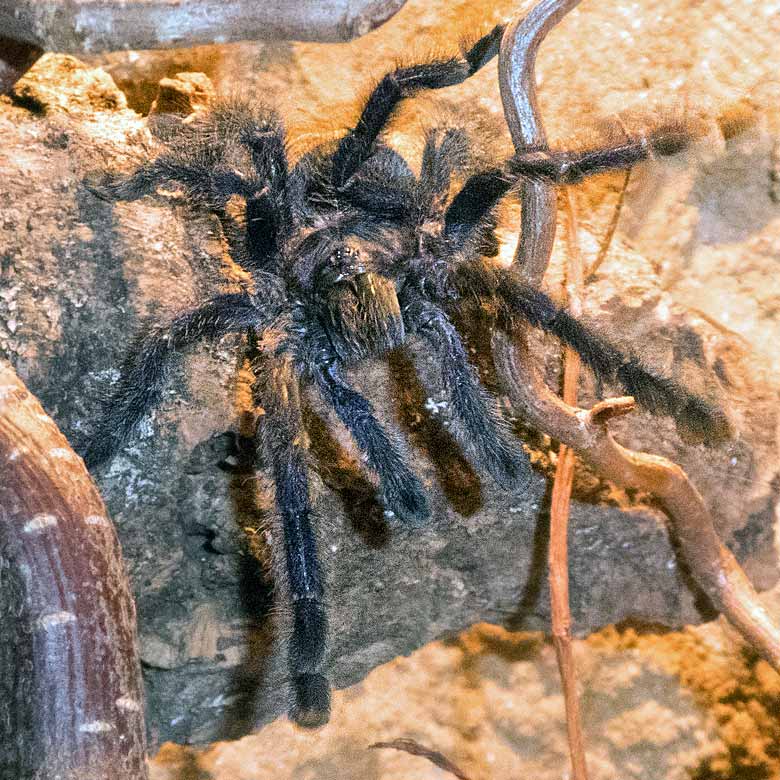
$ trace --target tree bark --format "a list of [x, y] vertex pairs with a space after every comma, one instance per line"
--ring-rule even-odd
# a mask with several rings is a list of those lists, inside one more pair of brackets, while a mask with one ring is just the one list
[[248, 40], [289, 39], [311, 41], [346, 41], [364, 34], [393, 16], [404, 5], [405, 0], [266, 0], [258, 3], [247, 0], [184, 0], [178, 3], [166, 0], [5, 0], [0, 0], [0, 27], [8, 37], [33, 44], [47, 50], [81, 54], [123, 49], [159, 49]]
[[146, 779], [143, 704], [135, 625], [135, 610], [116, 534], [101, 499], [82, 462], [55, 425], [5, 361], [0, 366], [0, 624], [0, 777], [27, 780], [138, 780]]

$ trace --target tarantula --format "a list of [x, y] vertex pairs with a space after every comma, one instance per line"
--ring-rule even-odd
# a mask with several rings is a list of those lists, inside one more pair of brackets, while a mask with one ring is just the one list
[[[721, 412], [668, 378], [658, 376], [580, 323], [543, 293], [522, 283], [514, 273], [489, 259], [497, 253], [495, 207], [525, 176], [567, 185], [600, 171], [629, 167], [655, 153], [672, 154], [687, 143], [686, 133], [671, 128], [605, 148], [566, 153], [540, 149], [519, 153], [497, 166], [467, 171], [470, 146], [465, 132], [453, 127], [432, 127], [426, 134], [419, 176], [380, 136], [400, 101], [421, 91], [460, 84], [496, 56], [503, 30], [500, 25], [458, 56], [398, 68], [381, 78], [365, 101], [358, 122], [339, 141], [321, 145], [292, 165], [287, 156], [284, 126], [272, 110], [246, 101], [219, 101], [205, 115], [167, 129], [162, 152], [127, 175], [106, 175], [88, 186], [101, 198], [131, 200], [153, 193], [160, 185], [177, 185], [191, 205], [219, 217], [231, 257], [251, 275], [254, 291], [219, 295], [143, 333], [132, 345], [112, 394], [92, 435], [80, 449], [89, 468], [110, 459], [127, 441], [140, 421], [158, 403], [175, 356], [185, 347], [236, 332], [249, 334], [253, 346], [254, 400], [265, 411], [256, 439], [275, 482], [293, 616], [288, 662], [294, 695], [291, 717], [301, 725], [316, 726], [328, 720], [331, 690], [322, 669], [327, 627], [322, 576], [314, 539], [305, 436], [302, 420], [301, 383], [313, 384], [353, 437], [369, 468], [378, 478], [380, 494], [388, 513], [411, 525], [425, 520], [429, 510], [422, 484], [405, 461], [397, 442], [376, 420], [370, 402], [349, 386], [343, 368], [405, 344], [412, 335], [425, 342], [438, 361], [462, 446], [502, 487], [522, 490], [530, 476], [530, 464], [519, 442], [511, 438], [494, 402], [481, 385], [451, 317], [468, 301], [475, 301], [495, 313], [495, 326], [511, 333], [527, 323], [553, 334], [578, 352], [600, 381], [616, 381], [650, 411], [671, 415], [678, 423], [701, 434], [717, 433], [724, 425]], [[464, 185], [452, 196], [452, 180], [463, 173]]]

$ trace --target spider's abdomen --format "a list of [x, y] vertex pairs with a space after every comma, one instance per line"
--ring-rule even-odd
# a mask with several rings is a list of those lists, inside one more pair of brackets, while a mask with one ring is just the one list
[[404, 328], [394, 282], [376, 273], [362, 273], [335, 285], [330, 289], [324, 301], [323, 322], [331, 342], [340, 359], [345, 362], [355, 362], [372, 355], [379, 355], [400, 345], [404, 340]]

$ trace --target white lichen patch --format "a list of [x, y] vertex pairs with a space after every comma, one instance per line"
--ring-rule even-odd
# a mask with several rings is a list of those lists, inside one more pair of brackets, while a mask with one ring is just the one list
[[139, 701], [128, 696], [122, 696], [116, 700], [117, 707], [122, 710], [136, 712], [140, 712], [142, 708]]
[[49, 514], [41, 513], [36, 515], [24, 524], [22, 529], [24, 533], [30, 534], [33, 533], [38, 533], [46, 529], [57, 525], [58, 523], [56, 516]]
[[99, 515], [89, 515], [84, 518], [84, 523], [91, 526], [110, 527], [111, 525], [110, 521], [105, 516]]
[[76, 617], [73, 613], [65, 611], [58, 611], [41, 615], [34, 623], [35, 627], [43, 630], [47, 630], [56, 626], [72, 623], [76, 621]]
[[81, 725], [78, 730], [85, 733], [100, 733], [112, 731], [115, 727], [106, 721], [95, 720]]
[[19, 389], [17, 385], [0, 385], [0, 401], [4, 400], [11, 396], [14, 393], [18, 392]]
[[425, 407], [432, 415], [436, 415], [447, 410], [448, 406], [448, 402], [443, 400], [441, 401], [437, 401], [429, 396], [425, 402]]
[[57, 459], [68, 459], [73, 457], [74, 453], [70, 449], [66, 448], [53, 448], [49, 450], [49, 457]]

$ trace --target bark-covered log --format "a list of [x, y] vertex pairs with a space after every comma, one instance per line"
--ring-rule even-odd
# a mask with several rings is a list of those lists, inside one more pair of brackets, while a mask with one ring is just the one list
[[83, 464], [52, 421], [5, 360], [0, 362], [0, 626], [0, 778], [24, 780], [142, 780], [146, 777], [144, 715], [135, 626], [135, 610], [116, 533], [98, 493]]
[[0, 35], [0, 94], [5, 94], [30, 65], [40, 56], [41, 52], [40, 48], [32, 44], [7, 38]]
[[178, 2], [162, 0], [0, 0], [0, 28], [7, 37], [31, 43], [45, 50], [75, 53], [94, 53], [107, 50], [172, 48], [233, 41], [287, 39], [313, 41], [344, 41], [362, 35], [387, 20], [403, 6], [405, 0], [289, 0], [185, 0]]

